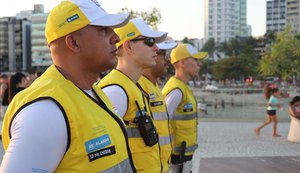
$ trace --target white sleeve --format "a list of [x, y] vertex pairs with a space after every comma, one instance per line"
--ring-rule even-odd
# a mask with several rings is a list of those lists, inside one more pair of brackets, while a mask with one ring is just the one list
[[64, 155], [66, 150], [68, 138], [65, 120], [61, 110], [59, 108], [52, 100], [42, 100], [31, 104], [26, 107], [18, 113], [12, 123], [10, 131], [12, 136], [8, 147], [3, 157], [0, 170], [1, 173], [39, 172], [54, 172]]
[[116, 114], [117, 113], [122, 119], [125, 114], [126, 114], [128, 102], [127, 104], [127, 96], [125, 92], [122, 88], [117, 85], [110, 85], [112, 86], [105, 87], [102, 89], [104, 93], [105, 93], [112, 103], [113, 105], [117, 110]]
[[166, 96], [165, 100], [167, 108], [168, 113], [170, 117], [170, 119], [172, 119], [177, 108], [181, 102], [182, 101], [182, 97], [183, 97], [182, 93], [179, 89], [175, 89], [173, 90]]

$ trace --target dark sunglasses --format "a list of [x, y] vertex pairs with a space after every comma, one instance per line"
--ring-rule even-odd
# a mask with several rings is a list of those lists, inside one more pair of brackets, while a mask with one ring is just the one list
[[146, 37], [144, 38], [138, 38], [130, 40], [131, 41], [137, 41], [144, 40], [144, 42], [147, 46], [152, 47], [155, 43], [155, 38]]
[[165, 50], [160, 50], [155, 53], [158, 55], [162, 55], [167, 62], [169, 59], [170, 54], [169, 56], [170, 53]]

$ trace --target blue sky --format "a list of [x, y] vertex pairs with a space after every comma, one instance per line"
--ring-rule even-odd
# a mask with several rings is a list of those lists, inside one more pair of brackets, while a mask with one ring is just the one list
[[[110, 13], [115, 13], [119, 12], [122, 8], [126, 7], [135, 11], [149, 11], [155, 7], [160, 11], [162, 16], [161, 23], [158, 27], [160, 31], [167, 31], [169, 35], [176, 39], [180, 40], [186, 36], [190, 38], [198, 38], [200, 39], [204, 37], [204, 0], [98, 0], [99, 2], [106, 11]], [[252, 36], [258, 36], [265, 34], [266, 7], [266, 0], [248, 0], [247, 5], [247, 23], [252, 26]], [[60, 2], [60, 0], [5, 0], [7, 1], [1, 0], [2, 2], [0, 6], [0, 17], [7, 16], [13, 16], [20, 11], [25, 10], [32, 10], [34, 4], [44, 4], [45, 12], [49, 12], [54, 6]]]

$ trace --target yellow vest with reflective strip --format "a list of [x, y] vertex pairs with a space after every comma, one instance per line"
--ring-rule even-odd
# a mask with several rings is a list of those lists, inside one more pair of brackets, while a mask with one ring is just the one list
[[159, 153], [159, 148], [157, 143], [153, 147], [146, 146], [142, 138], [137, 125], [134, 120], [139, 114], [138, 108], [135, 101], [137, 101], [141, 109], [147, 112], [150, 116], [149, 106], [141, 91], [133, 81], [128, 77], [124, 74], [118, 70], [114, 69], [102, 79], [100, 81], [98, 85], [99, 87], [104, 88], [112, 85], [116, 85], [122, 88], [126, 94], [128, 99], [127, 110], [123, 118], [127, 125], [126, 126], [128, 134], [130, 147], [135, 167], [139, 173], [157, 173], [161, 172], [161, 163]]
[[157, 129], [159, 136], [159, 142], [161, 154], [161, 159], [163, 167], [163, 172], [167, 172], [169, 171], [170, 159], [172, 150], [171, 141], [171, 130], [169, 121], [169, 117], [167, 113], [166, 105], [162, 94], [158, 85], [154, 85], [151, 81], [144, 76], [142, 76], [139, 80], [138, 82], [143, 89], [147, 94], [148, 96], [150, 109], [152, 113], [155, 125]]
[[172, 76], [165, 85], [162, 91], [163, 95], [166, 96], [174, 89], [180, 89], [183, 95], [182, 101], [177, 108], [175, 113], [172, 117], [171, 124], [173, 132], [173, 149], [172, 154], [176, 155], [180, 155], [182, 141], [186, 141], [186, 150], [185, 155], [188, 156], [192, 155], [197, 148], [198, 147], [197, 142], [197, 106], [196, 101], [189, 87], [184, 83], [180, 80]]
[[93, 85], [93, 92], [99, 99], [103, 100], [102, 104], [96, 101], [68, 80], [64, 78], [54, 65], [51, 65], [44, 74], [40, 77], [28, 88], [17, 94], [9, 106], [4, 121], [2, 131], [2, 138], [4, 147], [6, 150], [11, 140], [10, 126], [16, 114], [26, 106], [39, 100], [53, 100], [61, 110], [65, 118], [68, 135], [68, 145], [64, 156], [55, 171], [57, 173], [68, 173], [81, 172], [90, 173], [94, 172], [114, 173], [133, 172], [134, 169], [128, 145], [126, 130], [122, 121], [117, 115], [112, 112], [112, 105], [104, 93], [97, 87]]

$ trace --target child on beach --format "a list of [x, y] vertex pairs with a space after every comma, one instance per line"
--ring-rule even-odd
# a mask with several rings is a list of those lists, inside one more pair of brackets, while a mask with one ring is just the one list
[[261, 129], [272, 122], [273, 120], [273, 132], [272, 136], [275, 137], [280, 137], [279, 133], [278, 135], [277, 132], [277, 113], [276, 115], [277, 108], [281, 110], [282, 110], [282, 105], [278, 103], [278, 98], [280, 94], [278, 87], [270, 86], [266, 88], [264, 92], [265, 92], [265, 96], [268, 101], [267, 106], [267, 111], [268, 117], [266, 121], [260, 126], [255, 129], [255, 132], [258, 137]]
[[295, 96], [290, 102], [289, 113], [290, 115], [296, 118], [300, 119], [300, 96]]

